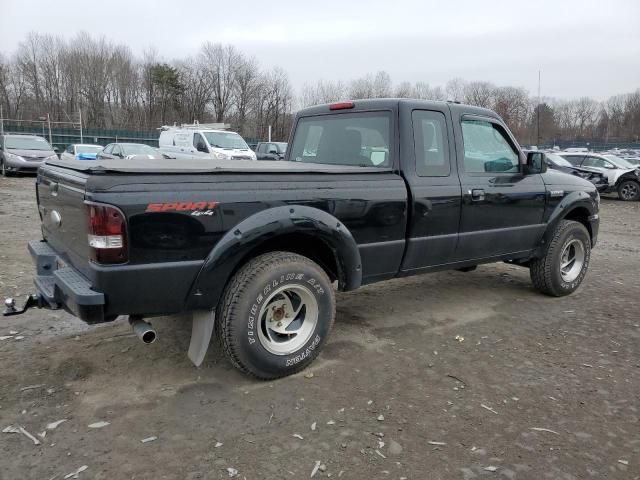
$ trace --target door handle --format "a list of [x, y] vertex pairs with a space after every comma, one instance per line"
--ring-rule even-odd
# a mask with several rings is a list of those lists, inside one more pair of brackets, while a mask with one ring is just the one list
[[474, 189], [470, 191], [471, 195], [472, 201], [481, 201], [485, 199], [485, 191], [482, 189]]

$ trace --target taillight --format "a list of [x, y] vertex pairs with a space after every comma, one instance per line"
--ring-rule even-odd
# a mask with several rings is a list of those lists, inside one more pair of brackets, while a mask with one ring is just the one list
[[91, 203], [87, 203], [88, 229], [88, 242], [90, 249], [90, 258], [97, 263], [104, 264], [113, 264], [124, 263], [128, 261], [128, 254], [126, 230], [126, 221], [124, 215], [118, 208], [108, 205]]

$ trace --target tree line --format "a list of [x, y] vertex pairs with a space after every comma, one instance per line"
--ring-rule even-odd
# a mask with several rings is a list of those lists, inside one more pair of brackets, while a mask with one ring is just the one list
[[265, 138], [270, 125], [275, 138], [286, 139], [294, 111], [300, 107], [349, 99], [396, 97], [456, 101], [493, 109], [504, 119], [522, 144], [550, 144], [564, 141], [631, 142], [640, 140], [640, 89], [599, 101], [586, 97], [573, 100], [533, 97], [524, 87], [498, 86], [486, 81], [466, 81], [455, 77], [442, 86], [422, 81], [394, 83], [387, 72], [370, 73], [350, 81], [319, 81], [304, 85], [299, 93], [294, 92], [286, 72], [279, 67], [264, 71], [256, 59], [248, 56], [233, 45], [205, 42], [193, 56], [169, 61], [162, 59], [154, 49], [137, 58], [127, 46], [82, 33], [69, 40], [53, 35], [30, 33], [11, 55], [0, 53], [0, 104], [5, 118], [34, 120], [48, 113], [52, 121], [78, 121], [78, 112], [82, 111], [84, 127], [150, 130], [165, 124], [199, 122], [227, 122], [245, 136]]

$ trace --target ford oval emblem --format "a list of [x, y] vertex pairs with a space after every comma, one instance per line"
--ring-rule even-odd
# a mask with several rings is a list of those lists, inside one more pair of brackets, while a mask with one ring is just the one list
[[56, 210], [52, 210], [54, 211], [51, 211], [50, 216], [52, 222], [56, 227], [60, 227], [62, 222], [62, 218], [60, 214]]

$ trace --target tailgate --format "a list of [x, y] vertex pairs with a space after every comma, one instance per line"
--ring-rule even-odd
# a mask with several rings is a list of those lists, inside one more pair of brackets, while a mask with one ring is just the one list
[[39, 209], [42, 225], [43, 237], [58, 254], [64, 262], [68, 262], [84, 274], [88, 274], [89, 247], [87, 237], [88, 229], [86, 208], [84, 204], [85, 196], [85, 187], [87, 176], [83, 173], [56, 167], [49, 166], [39, 169], [36, 185]]

